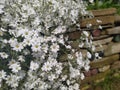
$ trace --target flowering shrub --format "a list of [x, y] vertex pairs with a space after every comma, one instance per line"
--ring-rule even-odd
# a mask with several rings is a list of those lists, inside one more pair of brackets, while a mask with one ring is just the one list
[[[5, 0], [7, 1], [3, 0], [0, 3], [1, 26], [0, 33], [0, 86], [5, 90], [9, 89], [10, 90], [79, 90], [79, 83], [81, 79], [84, 79], [84, 75], [82, 71], [84, 70], [88, 71], [90, 66], [89, 66], [91, 55], [89, 51], [88, 51], [86, 56], [83, 56], [82, 52], [74, 49], [69, 45], [68, 37], [64, 37], [63, 33], [64, 33], [68, 32], [70, 28], [68, 27], [73, 26], [75, 26], [80, 30], [79, 19], [80, 16], [84, 15], [89, 14], [86, 10], [86, 8], [82, 0]], [[82, 48], [82, 47], [86, 48], [90, 50], [92, 47], [92, 51], [94, 49], [90, 35], [85, 31], [81, 31], [82, 32], [81, 37], [79, 41], [80, 43], [79, 47]], [[60, 61], [59, 58], [62, 53], [68, 53], [68, 59], [64, 62]]]

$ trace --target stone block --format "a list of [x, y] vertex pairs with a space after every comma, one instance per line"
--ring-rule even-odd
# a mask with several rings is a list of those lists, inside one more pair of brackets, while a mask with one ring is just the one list
[[120, 22], [120, 15], [115, 15], [115, 22]]
[[106, 29], [106, 33], [110, 35], [113, 34], [120, 34], [120, 26], [117, 27]]
[[107, 66], [103, 66], [103, 67], [98, 69], [100, 73], [101, 72], [104, 72], [108, 70], [109, 68], [110, 70], [110, 65], [105, 65]]
[[98, 29], [96, 29], [92, 31], [93, 38], [94, 37], [99, 37], [101, 35], [101, 31]]
[[[111, 15], [107, 16], [101, 16], [92, 18], [88, 18], [81, 21], [80, 25], [82, 26], [80, 27], [86, 27], [87, 24], [92, 24], [94, 26], [102, 25], [106, 25], [110, 24], [108, 25], [114, 24], [115, 20], [115, 19], [114, 15]], [[97, 20], [100, 20], [101, 22], [102, 23], [98, 23]]]
[[120, 41], [119, 43], [115, 43], [109, 44], [107, 49], [104, 51], [104, 55], [107, 56], [109, 56], [115, 54], [120, 53]]
[[102, 78], [94, 81], [95, 84], [96, 82], [96, 84], [101, 82], [104, 81], [105, 77]]
[[90, 77], [91, 75], [91, 71], [89, 70], [90, 71], [85, 71], [84, 74], [86, 77]]
[[96, 85], [95, 90], [103, 90], [101, 86], [97, 86]]
[[110, 55], [112, 56], [105, 57], [97, 61], [92, 61], [90, 64], [91, 68], [99, 68], [104, 66], [107, 65], [111, 64], [118, 60], [119, 60], [119, 54], [114, 54], [116, 55]]
[[118, 61], [114, 62], [114, 64], [110, 67], [113, 69], [120, 69], [120, 61]]
[[107, 49], [108, 45], [107, 44], [103, 45], [94, 47], [97, 49], [95, 49], [96, 53], [98, 51], [105, 51], [103, 50]]
[[112, 42], [113, 37], [109, 37], [107, 38], [95, 41], [93, 41], [93, 44], [96, 46], [107, 44], [111, 42]]
[[89, 70], [91, 71], [91, 75], [95, 75], [98, 74], [98, 69], [94, 68], [96, 69]]
[[107, 72], [97, 74], [90, 77], [86, 77], [85, 79], [81, 81], [81, 84], [89, 83], [93, 82], [92, 83], [96, 81], [97, 80], [104, 78], [110, 71], [109, 69], [108, 71], [105, 71]]
[[81, 31], [73, 31], [75, 32], [71, 32], [66, 34], [70, 40], [72, 40], [79, 39], [81, 36]]
[[[100, 35], [99, 37], [93, 37], [93, 41], [104, 39], [110, 37], [110, 35], [108, 35], [102, 34], [104, 35]], [[101, 33], [103, 33], [102, 31]]]
[[117, 12], [116, 8], [108, 8], [106, 9], [102, 9], [96, 10], [92, 10], [92, 12], [94, 16], [98, 16], [111, 15], [116, 13]]

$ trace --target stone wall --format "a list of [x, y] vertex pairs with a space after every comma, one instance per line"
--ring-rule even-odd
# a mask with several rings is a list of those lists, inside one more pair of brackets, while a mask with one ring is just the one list
[[[100, 59], [91, 61], [90, 65], [91, 67], [89, 71], [88, 72], [84, 72], [86, 77], [83, 81], [82, 79], [81, 90], [94, 90], [93, 88], [92, 85], [101, 81], [104, 80], [105, 76], [113, 70], [119, 70], [120, 68], [120, 16], [116, 14], [116, 9], [112, 8], [108, 8], [110, 9], [98, 10], [94, 10], [92, 11], [95, 17], [91, 19], [90, 18], [84, 19], [81, 23], [81, 27], [82, 25], [83, 29], [87, 29], [85, 28], [86, 24], [90, 23], [94, 26], [102, 25], [102, 30], [98, 30], [97, 32], [96, 28], [90, 29], [88, 29], [88, 33], [89, 32], [92, 32], [93, 36], [93, 44], [94, 44], [96, 48], [96, 52], [98, 52], [103, 56]], [[98, 20], [102, 21], [99, 24], [95, 22]], [[95, 89], [95, 90], [99, 90], [98, 89]], [[99, 89], [100, 90], [102, 90], [103, 89]], [[90, 89], [91, 87], [92, 89]]]

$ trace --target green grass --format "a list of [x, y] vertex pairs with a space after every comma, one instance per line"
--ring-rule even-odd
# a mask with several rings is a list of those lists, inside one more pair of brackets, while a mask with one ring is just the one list
[[[117, 71], [117, 73], [113, 71], [107, 75], [104, 80], [104, 81], [101, 82], [95, 85], [95, 86], [99, 86], [102, 87], [102, 90], [120, 90], [120, 71]], [[118, 74], [118, 72], [119, 72], [119, 73]]]

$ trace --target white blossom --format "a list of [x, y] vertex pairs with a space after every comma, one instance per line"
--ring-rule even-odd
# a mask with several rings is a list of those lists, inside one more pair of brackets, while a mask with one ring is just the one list
[[42, 71], [49, 71], [53, 68], [52, 67], [51, 63], [48, 62], [44, 63], [44, 64], [42, 68]]
[[0, 52], [0, 55], [3, 59], [8, 58], [9, 55], [8, 54], [4, 52]]
[[20, 69], [21, 71], [21, 67], [19, 63], [19, 62], [11, 61], [9, 64], [9, 68], [12, 69], [12, 72], [17, 73]]
[[69, 54], [68, 55], [68, 59], [73, 59], [73, 55]]
[[40, 44], [33, 44], [31, 48], [32, 50], [32, 51], [36, 52], [41, 51], [41, 48]]
[[50, 48], [51, 48], [51, 51], [55, 53], [57, 53], [58, 50], [59, 52], [59, 45], [57, 43], [53, 43]]
[[0, 14], [4, 12], [2, 9], [4, 8], [4, 5], [0, 5]]
[[0, 79], [5, 79], [6, 77], [6, 72], [3, 70], [1, 70], [0, 73]]
[[56, 75], [54, 74], [50, 74], [52, 75], [48, 76], [48, 78], [50, 81], [54, 81], [52, 80], [56, 79]]
[[64, 26], [58, 26], [52, 33], [56, 34], [63, 33], [66, 31], [66, 27]]
[[63, 90], [67, 90], [67, 87], [65, 86], [61, 86], [60, 89]]
[[87, 31], [83, 31], [83, 33], [87, 38], [89, 35], [89, 33]]
[[7, 76], [6, 81], [6, 83], [10, 86], [14, 88], [17, 88], [20, 80], [20, 77], [15, 75], [10, 74], [12, 75]]
[[74, 67], [70, 67], [70, 76], [71, 78], [75, 78], [80, 75], [80, 71], [77, 69], [72, 68]]
[[93, 3], [95, 1], [93, 0], [89, 0], [90, 3]]
[[81, 75], [80, 74], [82, 81], [85, 77], [83, 73], [82, 72]]
[[39, 64], [36, 62], [31, 61], [30, 66], [30, 70], [37, 70], [39, 68]]
[[80, 88], [78, 87], [80, 87], [78, 83], [75, 83], [73, 87], [75, 90], [79, 90]]
[[87, 52], [87, 57], [90, 59], [92, 56], [90, 52]]
[[[2, 80], [5, 79], [5, 84], [6, 84], [12, 89], [10, 90], [15, 90], [20, 89], [17, 87], [19, 87], [23, 90], [29, 90], [33, 89], [38, 90], [56, 90], [60, 87], [60, 90], [79, 90], [78, 79], [84, 79], [84, 76], [80, 69], [87, 70], [89, 69], [89, 62], [88, 58], [90, 58], [90, 54], [88, 54], [85, 58], [84, 55], [80, 52], [79, 52], [71, 46], [68, 36], [64, 35], [64, 33], [69, 32], [70, 32], [72, 26], [79, 27], [80, 30], [79, 19], [79, 15], [80, 17], [83, 15], [89, 14], [86, 10], [86, 8], [82, 0], [4, 0], [0, 1], [0, 7], [1, 21], [0, 38], [1, 36], [0, 43], [1, 50], [0, 55], [0, 57], [8, 61], [1, 60], [0, 63], [4, 63], [7, 67], [1, 67], [0, 76], [0, 84], [2, 88]], [[89, 38], [90, 34], [86, 31], [83, 31], [79, 40], [79, 47], [82, 48], [83, 46], [87, 48], [93, 48], [92, 43]], [[65, 53], [67, 53], [69, 52], [67, 60], [69, 62], [60, 62], [59, 57]], [[61, 82], [63, 81], [67, 83], [67, 85]], [[63, 72], [69, 71], [67, 74]], [[9, 72], [5, 71], [7, 69]], [[24, 80], [22, 84], [20, 83]], [[71, 59], [75, 59], [74, 61]]]

